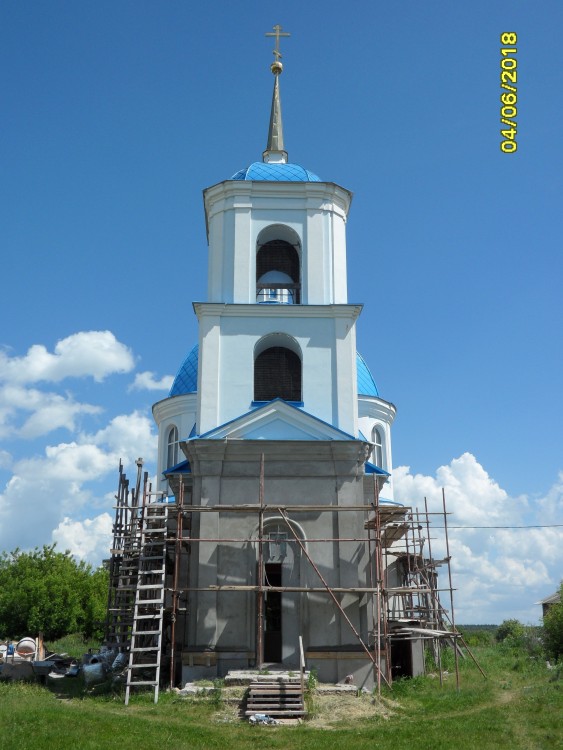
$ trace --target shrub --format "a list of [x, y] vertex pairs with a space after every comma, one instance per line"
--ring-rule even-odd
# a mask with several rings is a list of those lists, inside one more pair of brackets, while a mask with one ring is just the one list
[[560, 586], [560, 590], [562, 601], [551, 605], [543, 619], [544, 640], [544, 644], [546, 652], [549, 656], [555, 659], [560, 659], [563, 655], [563, 580]]
[[524, 625], [515, 619], [510, 619], [502, 622], [497, 629], [495, 636], [496, 641], [502, 643], [508, 638], [517, 639], [523, 636], [525, 631]]

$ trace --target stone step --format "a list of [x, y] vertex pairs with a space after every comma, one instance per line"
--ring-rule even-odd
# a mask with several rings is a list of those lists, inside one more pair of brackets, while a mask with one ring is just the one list
[[[293, 717], [304, 716], [307, 714], [306, 710], [276, 710], [268, 709], [267, 715], [274, 717], [278, 717], [282, 718], [285, 717], [289, 718]], [[256, 713], [265, 713], [262, 711], [258, 711], [248, 710], [244, 712], [246, 716], [250, 716]]]

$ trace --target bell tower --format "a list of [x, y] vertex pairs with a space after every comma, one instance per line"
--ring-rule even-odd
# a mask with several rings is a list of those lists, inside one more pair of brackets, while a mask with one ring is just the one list
[[[336, 681], [352, 671], [368, 680], [372, 661], [357, 656], [354, 631], [367, 641], [373, 615], [365, 597], [345, 593], [346, 616], [355, 629], [348, 632], [334, 616], [331, 600], [319, 595], [318, 582], [308, 556], [311, 552], [329, 585], [338, 590], [363, 591], [369, 584], [368, 552], [362, 545], [366, 508], [370, 510], [374, 489], [388, 481], [391, 464], [391, 428], [396, 407], [381, 399], [368, 366], [356, 350], [356, 324], [363, 306], [347, 302], [346, 228], [352, 195], [350, 191], [289, 160], [283, 133], [280, 84], [282, 69], [279, 41], [285, 34], [275, 26], [274, 83], [266, 147], [260, 160], [203, 191], [208, 243], [208, 299], [192, 303], [199, 323], [199, 339], [182, 364], [167, 398], [154, 405], [153, 412], [159, 428], [159, 486], [173, 492], [188, 507], [190, 554], [184, 557], [179, 573], [187, 604], [175, 630], [184, 665], [183, 680], [223, 676], [229, 669], [251, 667], [272, 661], [288, 669], [299, 668], [299, 636], [322, 680]], [[392, 486], [388, 483], [383, 496], [392, 500]], [[264, 586], [278, 590], [269, 592], [266, 608]]]
[[352, 193], [334, 183], [324, 181], [302, 166], [289, 162], [284, 143], [279, 79], [283, 69], [276, 46], [276, 59], [271, 66], [274, 82], [267, 146], [262, 160], [203, 192], [209, 245], [208, 302], [193, 305], [200, 323], [199, 355], [201, 380], [198, 389], [198, 433], [202, 434], [267, 400], [278, 397], [300, 406], [307, 412], [354, 436], [358, 430], [357, 412], [355, 323], [362, 306], [347, 304], [346, 223]]

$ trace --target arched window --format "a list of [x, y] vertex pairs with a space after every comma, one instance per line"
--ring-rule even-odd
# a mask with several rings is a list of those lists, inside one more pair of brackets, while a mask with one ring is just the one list
[[302, 401], [301, 375], [302, 371], [301, 360], [299, 355], [287, 348], [280, 346], [273, 346], [264, 350], [256, 357], [254, 367], [254, 401], [269, 401], [275, 398], [279, 398], [289, 401]]
[[373, 457], [373, 461], [376, 466], [383, 469], [383, 445], [381, 433], [378, 428], [373, 428], [373, 440], [374, 446]]
[[178, 432], [177, 427], [173, 425], [168, 431], [167, 448], [167, 464], [166, 468], [170, 468], [174, 466], [178, 463]]
[[258, 247], [256, 262], [256, 275], [257, 301], [265, 303], [300, 304], [300, 266], [298, 253], [294, 246], [285, 240], [271, 240]]

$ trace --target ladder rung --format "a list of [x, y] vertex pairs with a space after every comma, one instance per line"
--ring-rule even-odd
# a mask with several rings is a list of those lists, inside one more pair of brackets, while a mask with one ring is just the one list
[[134, 631], [133, 630], [132, 635], [137, 636], [150, 635], [154, 635], [161, 634], [162, 630], [158, 629], [159, 630], [141, 631]]
[[165, 571], [164, 567], [159, 569], [141, 570], [139, 570], [139, 576], [142, 575], [162, 575]]
[[129, 666], [129, 669], [137, 669], [152, 668], [156, 668], [160, 666], [160, 664], [156, 663], [144, 664], [138, 663], [140, 664], [133, 664]]
[[161, 651], [159, 646], [153, 646], [151, 647], [132, 647], [130, 650], [135, 653], [138, 652], [157, 651]]
[[[141, 600], [137, 602], [137, 614], [151, 615], [153, 617], [159, 616], [160, 610], [163, 606], [163, 601], [153, 600], [143, 601]], [[152, 602], [158, 606], [149, 606], [149, 602]], [[144, 610], [140, 613], [139, 610]]]
[[129, 681], [126, 683], [127, 687], [140, 686], [154, 686], [158, 685], [158, 681]]
[[160, 620], [160, 612], [156, 612], [152, 615], [137, 615], [136, 620]]

